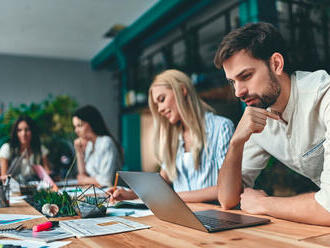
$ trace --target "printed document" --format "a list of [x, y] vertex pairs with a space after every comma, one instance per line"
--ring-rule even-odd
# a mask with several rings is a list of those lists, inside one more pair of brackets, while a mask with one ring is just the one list
[[104, 218], [95, 218], [81, 219], [62, 221], [60, 222], [60, 226], [67, 231], [70, 232], [78, 238], [85, 237], [104, 235], [111, 234], [126, 232], [143, 229], [150, 228], [150, 226], [146, 225], [133, 221], [118, 217], [106, 217]]

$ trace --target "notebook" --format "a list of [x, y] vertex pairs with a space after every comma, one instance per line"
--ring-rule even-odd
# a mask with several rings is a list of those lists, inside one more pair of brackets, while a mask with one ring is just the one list
[[252, 226], [269, 223], [269, 219], [231, 213], [222, 211], [212, 210], [193, 212], [191, 210], [164, 180], [159, 173], [141, 172], [137, 172], [119, 171], [119, 175], [142, 200], [154, 214], [161, 220], [196, 229], [207, 232], [213, 232], [243, 227]]

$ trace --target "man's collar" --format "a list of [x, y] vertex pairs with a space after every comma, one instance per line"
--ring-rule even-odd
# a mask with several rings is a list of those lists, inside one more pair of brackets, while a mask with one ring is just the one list
[[289, 100], [281, 116], [286, 122], [290, 122], [293, 113], [296, 100], [297, 96], [296, 85], [296, 75], [294, 72], [291, 76], [291, 88], [290, 93]]

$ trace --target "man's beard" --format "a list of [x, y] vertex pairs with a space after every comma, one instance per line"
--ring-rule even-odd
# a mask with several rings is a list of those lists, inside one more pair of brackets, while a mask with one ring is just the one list
[[266, 89], [266, 93], [260, 96], [256, 94], [250, 95], [246, 95], [242, 97], [241, 96], [241, 100], [248, 99], [252, 98], [259, 99], [258, 103], [254, 104], [250, 106], [266, 109], [274, 104], [277, 100], [280, 94], [281, 90], [280, 84], [279, 83], [277, 79], [271, 70], [269, 68], [269, 84], [267, 88]]

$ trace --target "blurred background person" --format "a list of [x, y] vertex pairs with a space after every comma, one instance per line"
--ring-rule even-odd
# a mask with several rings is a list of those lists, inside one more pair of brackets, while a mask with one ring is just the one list
[[78, 109], [74, 112], [72, 120], [75, 132], [78, 137], [74, 142], [74, 146], [77, 158], [78, 172], [78, 184], [94, 184], [100, 186], [111, 186], [113, 182], [116, 171], [121, 168], [123, 161], [123, 154], [122, 149], [107, 128], [103, 118], [98, 110], [92, 106], [88, 105]]
[[50, 173], [50, 169], [47, 158], [48, 152], [45, 146], [41, 145], [39, 134], [39, 130], [35, 122], [28, 116], [22, 114], [13, 125], [9, 143], [3, 144], [0, 150], [1, 175], [4, 177], [9, 174], [23, 184], [32, 180], [39, 180], [39, 179], [33, 168], [33, 165], [42, 165], [48, 174]]

